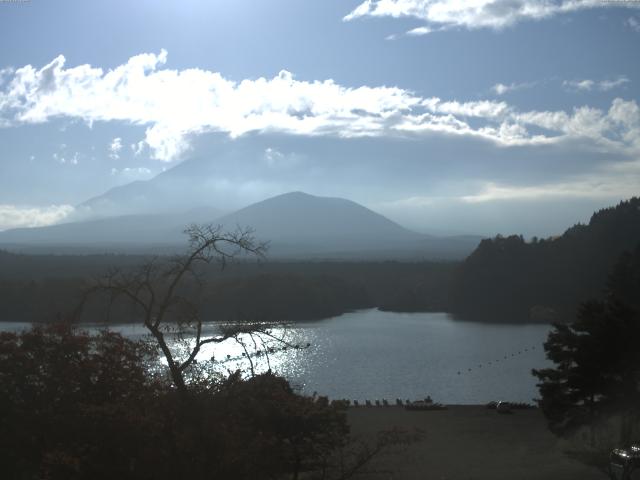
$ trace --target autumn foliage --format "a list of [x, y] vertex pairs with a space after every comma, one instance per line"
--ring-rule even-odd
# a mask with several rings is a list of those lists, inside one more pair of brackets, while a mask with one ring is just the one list
[[90, 335], [66, 325], [59, 324], [23, 332], [0, 334], [0, 462], [4, 479], [150, 479], [269, 478], [296, 477], [299, 473], [321, 469], [333, 451], [342, 444], [348, 432], [343, 408], [322, 398], [307, 397], [296, 394], [285, 380], [269, 373], [244, 380], [238, 372], [223, 380], [190, 385], [187, 397], [179, 395], [163, 373], [149, 367], [157, 364], [154, 349], [145, 343], [132, 341], [112, 332]]

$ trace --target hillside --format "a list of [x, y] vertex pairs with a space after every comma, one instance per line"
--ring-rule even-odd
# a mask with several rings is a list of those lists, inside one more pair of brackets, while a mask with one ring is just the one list
[[247, 225], [253, 228], [257, 237], [270, 241], [269, 255], [273, 258], [324, 258], [360, 260], [365, 259], [400, 259], [404, 260], [427, 259], [462, 259], [472, 251], [482, 238], [475, 236], [438, 237], [416, 233], [357, 203], [346, 199], [314, 196], [301, 192], [290, 192], [254, 204], [216, 220], [228, 228]]
[[595, 212], [587, 225], [575, 225], [558, 238], [524, 240], [522, 236], [515, 235], [483, 240], [475, 250], [460, 267], [455, 277], [452, 295], [452, 309], [458, 316], [512, 321], [533, 320], [563, 320], [572, 318], [579, 303], [587, 299], [601, 296], [609, 273], [623, 252], [633, 250], [640, 242], [640, 198], [635, 197], [616, 206]]
[[333, 254], [361, 252], [404, 250], [422, 240], [422, 235], [410, 231], [382, 216], [352, 201], [340, 198], [319, 197], [299, 192], [291, 192], [256, 203], [217, 220], [227, 228], [232, 230], [236, 225], [251, 226], [258, 238], [267, 240], [271, 243], [270, 254], [275, 256], [290, 255], [302, 255]]
[[[294, 321], [325, 318], [355, 309], [376, 307], [396, 311], [442, 311], [447, 309], [449, 285], [456, 264], [447, 262], [317, 262], [248, 262], [231, 263], [222, 271], [217, 263], [206, 269], [207, 286], [202, 293], [202, 315], [208, 319], [239, 320], [249, 318], [276, 321]], [[60, 316], [64, 317], [75, 308], [87, 283], [113, 269], [127, 270], [148, 262], [150, 257], [127, 255], [28, 255], [0, 251], [0, 319], [4, 321], [50, 321]], [[123, 322], [131, 317], [131, 309], [118, 310], [119, 317], [104, 304], [97, 304], [86, 310], [84, 320], [95, 322], [104, 320], [105, 312], [111, 312]]]
[[293, 192], [266, 199], [220, 218], [219, 211], [209, 207], [176, 213], [127, 215], [55, 225], [46, 227], [17, 229], [0, 232], [0, 248], [33, 253], [97, 253], [110, 252], [133, 253], [172, 253], [184, 247], [185, 238], [182, 232], [189, 223], [206, 223], [223, 224], [227, 231], [246, 226], [254, 229], [258, 240], [270, 242], [269, 257], [273, 259], [399, 259], [403, 260], [444, 259], [462, 259], [474, 249], [481, 238], [475, 236], [437, 237], [419, 234], [406, 229], [383, 216], [347, 199], [314, 196], [300, 192]]
[[0, 232], [0, 244], [14, 246], [67, 247], [71, 246], [85, 248], [93, 247], [100, 252], [100, 247], [107, 247], [131, 251], [132, 246], [135, 250], [141, 247], [151, 247], [183, 244], [185, 238], [182, 232], [187, 224], [194, 223], [207, 223], [212, 222], [221, 215], [219, 210], [205, 207], [178, 213], [127, 215], [53, 225], [44, 227], [22, 228]]

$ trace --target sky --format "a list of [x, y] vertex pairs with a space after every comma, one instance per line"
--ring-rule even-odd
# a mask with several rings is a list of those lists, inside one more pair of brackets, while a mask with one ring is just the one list
[[82, 1], [0, 0], [0, 125], [0, 230], [78, 219], [78, 204], [118, 186], [170, 175], [178, 164], [201, 186], [206, 170], [211, 197], [196, 196], [186, 187], [161, 204], [205, 204], [228, 211], [290, 190], [352, 199], [416, 231], [435, 233], [555, 235], [579, 221], [586, 222], [593, 211], [640, 193], [640, 1], [572, 0], [282, 0]]

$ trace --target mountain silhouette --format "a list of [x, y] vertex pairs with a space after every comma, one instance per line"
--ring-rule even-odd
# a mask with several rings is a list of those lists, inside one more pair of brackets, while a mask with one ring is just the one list
[[140, 251], [148, 247], [162, 247], [183, 248], [186, 240], [182, 232], [189, 223], [211, 223], [223, 225], [225, 229], [252, 228], [257, 239], [270, 242], [269, 255], [275, 258], [350, 258], [354, 259], [373, 258], [397, 259], [422, 258], [437, 259], [462, 258], [472, 251], [481, 237], [437, 237], [416, 233], [357, 203], [346, 199], [314, 196], [301, 192], [291, 192], [264, 200], [223, 216], [216, 210], [207, 208], [178, 213], [127, 215], [34, 228], [15, 229], [0, 233], [0, 246], [27, 249], [37, 247], [52, 250], [63, 247], [77, 246], [94, 251]]

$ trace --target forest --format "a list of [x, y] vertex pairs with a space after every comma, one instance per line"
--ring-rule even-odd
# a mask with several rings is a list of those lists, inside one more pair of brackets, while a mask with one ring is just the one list
[[[270, 261], [268, 255], [261, 262], [241, 259], [222, 267], [216, 264], [209, 265], [204, 272], [206, 288], [201, 292], [200, 305], [204, 316], [211, 321], [230, 321], [247, 320], [292, 322], [322, 319], [357, 309], [368, 308], [406, 312], [447, 311], [464, 320], [500, 322], [540, 322], [567, 321], [574, 317], [580, 303], [589, 298], [598, 298], [605, 287], [607, 278], [620, 255], [635, 248], [640, 242], [640, 198], [636, 197], [594, 213], [588, 224], [576, 224], [558, 237], [525, 239], [522, 235], [499, 236], [483, 240], [464, 262], [334, 261]], [[0, 251], [0, 317], [5, 321], [47, 322], [69, 316], [80, 301], [82, 293], [93, 280], [112, 270], [130, 270], [151, 260], [151, 256], [110, 254], [98, 255], [29, 255]], [[137, 322], [134, 313], [123, 309], [106, 309], [105, 304], [95, 303], [84, 312], [82, 322], [103, 322], [117, 318], [119, 322]]]
[[452, 283], [450, 310], [461, 318], [480, 319], [534, 321], [567, 321], [575, 316], [579, 304], [589, 298], [599, 298], [606, 285], [607, 278], [621, 254], [633, 250], [640, 242], [640, 198], [634, 197], [613, 207], [603, 209], [593, 214], [587, 225], [577, 224], [558, 237], [543, 239], [533, 238], [528, 242], [520, 235], [504, 236], [483, 240], [477, 248], [460, 266]]
[[[447, 262], [270, 262], [268, 258], [264, 262], [240, 261], [228, 264], [224, 269], [215, 264], [206, 268], [205, 276], [207, 281], [202, 295], [200, 307], [205, 317], [213, 321], [233, 321], [247, 319], [263, 321], [298, 321], [322, 319], [356, 309], [376, 307], [389, 310], [416, 311], [443, 311], [448, 309], [449, 287], [456, 264]], [[114, 269], [128, 270], [149, 261], [151, 257], [119, 255], [40, 255], [29, 255], [0, 252], [0, 318], [6, 321], [49, 322], [71, 314], [81, 299], [82, 292], [97, 278]], [[137, 321], [128, 310], [106, 309], [104, 304], [94, 303], [83, 315], [82, 322], [104, 322], [107, 311], [120, 322]]]

